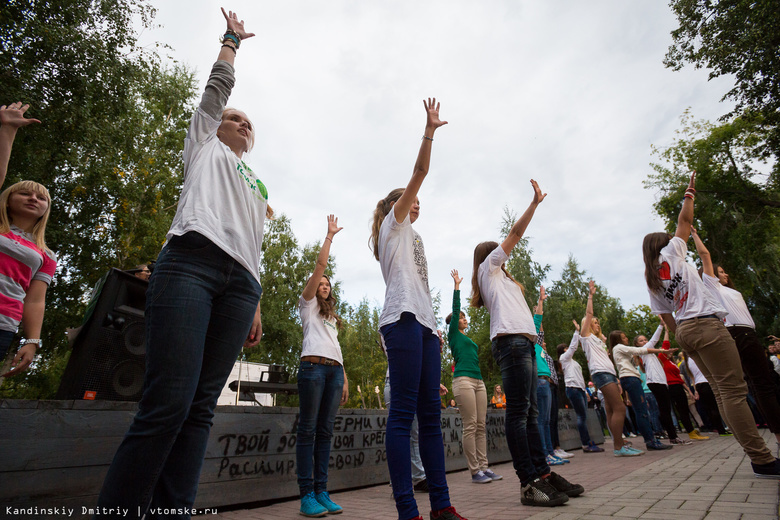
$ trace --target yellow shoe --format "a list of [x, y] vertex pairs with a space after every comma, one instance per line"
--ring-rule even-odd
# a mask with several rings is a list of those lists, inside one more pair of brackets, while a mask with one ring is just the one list
[[694, 429], [693, 431], [688, 434], [690, 439], [692, 440], [701, 441], [709, 440], [709, 438], [710, 437], [701, 435], [697, 429]]

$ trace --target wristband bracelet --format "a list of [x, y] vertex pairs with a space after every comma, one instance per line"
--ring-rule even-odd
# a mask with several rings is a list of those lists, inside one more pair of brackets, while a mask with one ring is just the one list
[[234, 46], [227, 44], [223, 44], [222, 47], [226, 47], [230, 49], [237, 55], [236, 48]]
[[426, 139], [431, 141], [435, 140], [433, 138], [425, 136], [426, 135], [423, 135], [423, 139]]
[[233, 36], [240, 40], [242, 39], [240, 35], [235, 31], [231, 29], [226, 29], [225, 34], [228, 34]]
[[325, 237], [325, 241], [326, 240], [332, 241], [330, 242], [333, 243], [332, 239], [328, 237]]
[[230, 41], [234, 43], [237, 50], [240, 46], [240, 42], [241, 42], [240, 38], [239, 38], [233, 34], [231, 34], [228, 32], [229, 33], [225, 33], [222, 39], [222, 43], [224, 44], [225, 42]]

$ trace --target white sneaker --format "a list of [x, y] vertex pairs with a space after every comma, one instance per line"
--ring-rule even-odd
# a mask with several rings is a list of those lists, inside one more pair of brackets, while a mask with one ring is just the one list
[[560, 458], [565, 459], [573, 458], [574, 454], [567, 452], [560, 448], [554, 450], [554, 455], [555, 455]]

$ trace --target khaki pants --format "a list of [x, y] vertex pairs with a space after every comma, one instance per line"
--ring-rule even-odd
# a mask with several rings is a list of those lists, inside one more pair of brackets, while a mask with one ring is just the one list
[[722, 417], [749, 458], [756, 464], [770, 463], [775, 460], [758, 431], [752, 414], [746, 400], [747, 386], [743, 377], [742, 367], [735, 342], [722, 322], [716, 318], [695, 318], [681, 323], [677, 326], [676, 338], [686, 353], [693, 358], [700, 370], [710, 384]]
[[453, 379], [453, 393], [457, 402], [463, 423], [463, 437], [462, 442], [469, 469], [473, 476], [479, 471], [488, 469], [488, 461], [486, 453], [486, 437], [485, 426], [487, 406], [487, 395], [483, 380], [461, 376]]

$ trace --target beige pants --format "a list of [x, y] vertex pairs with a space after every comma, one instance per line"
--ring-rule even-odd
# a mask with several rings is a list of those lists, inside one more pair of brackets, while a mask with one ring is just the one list
[[486, 435], [485, 426], [487, 406], [487, 395], [483, 380], [461, 376], [453, 379], [453, 394], [458, 405], [463, 424], [462, 442], [469, 469], [473, 476], [479, 471], [488, 469], [488, 461], [486, 451]]
[[743, 377], [742, 366], [734, 340], [722, 322], [716, 318], [693, 318], [677, 325], [676, 338], [686, 353], [692, 357], [712, 388], [722, 417], [749, 458], [756, 464], [772, 463], [775, 459], [758, 432], [754, 419], [746, 400], [747, 385]]

